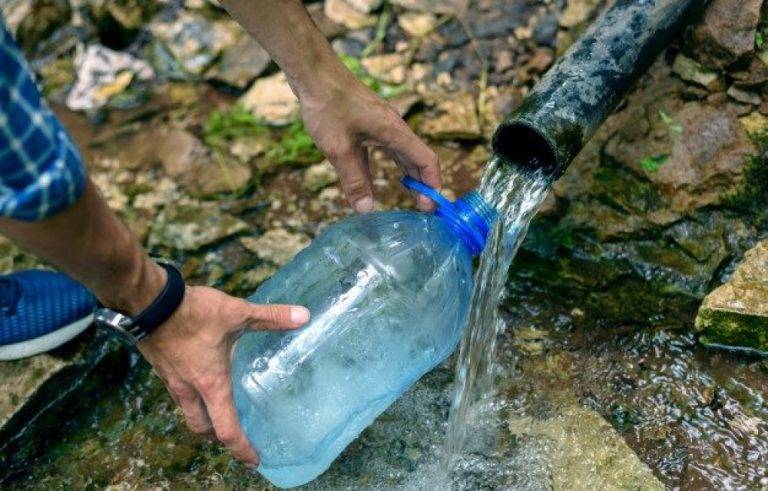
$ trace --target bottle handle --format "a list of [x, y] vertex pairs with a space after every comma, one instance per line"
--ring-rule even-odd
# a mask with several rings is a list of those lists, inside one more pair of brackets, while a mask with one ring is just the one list
[[400, 182], [408, 189], [416, 192], [425, 196], [434, 202], [439, 206], [450, 207], [454, 204], [433, 188], [409, 176], [405, 176]]

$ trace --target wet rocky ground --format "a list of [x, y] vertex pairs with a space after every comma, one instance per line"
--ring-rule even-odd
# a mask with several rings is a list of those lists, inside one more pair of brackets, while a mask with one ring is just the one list
[[[499, 376], [500, 420], [447, 486], [462, 489], [620, 489], [768, 487], [768, 361], [755, 352], [767, 350], [766, 337], [741, 336], [731, 343], [754, 351], [738, 352], [703, 345], [694, 321], [705, 295], [728, 283], [759, 307], [768, 304], [759, 276], [768, 269], [758, 246], [752, 274], [734, 274], [746, 251], [767, 237], [768, 125], [766, 18], [760, 1], [718, 0], [661, 57], [557, 184], [537, 217], [510, 274]], [[108, 201], [151, 251], [176, 258], [190, 283], [211, 285], [246, 296], [329, 223], [349, 214], [332, 170], [308, 139], [284, 79], [262, 50], [212, 3], [204, 0], [142, 2], [7, 0], [0, 7], [30, 59], [51, 104], [81, 146], [91, 174]], [[475, 186], [488, 155], [488, 139], [503, 115], [517, 106], [534, 83], [608, 2], [595, 0], [541, 1], [328, 0], [307, 4], [315, 20], [348, 65], [363, 81], [387, 98], [439, 152], [447, 191], [459, 195]], [[105, 333], [95, 332], [53, 354], [0, 366], [0, 406], [0, 484], [16, 488], [125, 487], [267, 488], [267, 483], [235, 463], [218, 446], [191, 436], [160, 382], [133, 351]], [[434, 489], [443, 477], [440, 452], [450, 400], [451, 361], [426, 377], [368, 429], [310, 489], [391, 488]], [[399, 187], [397, 168], [378, 151], [371, 158], [378, 208], [412, 207], [409, 196]], [[37, 260], [1, 241], [0, 268], [5, 271], [36, 265]], [[752, 308], [746, 323], [740, 311], [733, 329], [767, 333], [764, 310]], [[720, 293], [706, 305], [735, 310]]]

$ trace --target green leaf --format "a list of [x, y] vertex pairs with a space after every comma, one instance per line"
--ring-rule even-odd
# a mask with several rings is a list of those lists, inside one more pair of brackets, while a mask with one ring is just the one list
[[667, 161], [669, 156], [666, 154], [660, 154], [662, 155], [644, 157], [641, 161], [640, 164], [643, 169], [648, 172], [653, 173], [657, 172], [661, 167]]
[[764, 43], [763, 33], [759, 30], [756, 32], [755, 39], [755, 45], [757, 49], [761, 49]]
[[683, 128], [680, 124], [675, 122], [670, 116], [663, 111], [660, 110], [659, 113], [663, 123], [665, 124], [670, 132], [678, 133], [679, 134], [683, 132]]
[[296, 122], [286, 127], [280, 137], [272, 142], [266, 153], [266, 157], [272, 162], [277, 165], [288, 164], [305, 164], [314, 163], [322, 160], [323, 155], [317, 147], [302, 122]]

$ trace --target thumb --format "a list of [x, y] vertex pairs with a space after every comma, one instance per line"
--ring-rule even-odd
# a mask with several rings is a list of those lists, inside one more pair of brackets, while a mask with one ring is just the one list
[[245, 328], [260, 330], [272, 330], [291, 329], [299, 327], [307, 322], [310, 317], [310, 313], [308, 309], [302, 306], [292, 305], [268, 304], [259, 305], [243, 301], [247, 304], [246, 311], [247, 319], [245, 323]]
[[371, 178], [368, 166], [368, 149], [359, 145], [352, 150], [342, 154], [335, 158], [330, 159], [338, 173], [342, 188], [349, 202], [357, 213], [366, 213], [373, 210], [373, 196], [371, 184]]

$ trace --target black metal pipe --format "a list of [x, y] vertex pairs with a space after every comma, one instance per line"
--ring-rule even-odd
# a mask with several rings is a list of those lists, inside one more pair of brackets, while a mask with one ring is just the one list
[[492, 143], [494, 153], [520, 165], [542, 168], [553, 180], [560, 177], [569, 164], [595, 132], [599, 126], [615, 109], [635, 82], [647, 69], [682, 26], [694, 19], [695, 14], [706, 4], [708, 0], [616, 0], [589, 28], [584, 34], [545, 75], [518, 109], [496, 130]]

